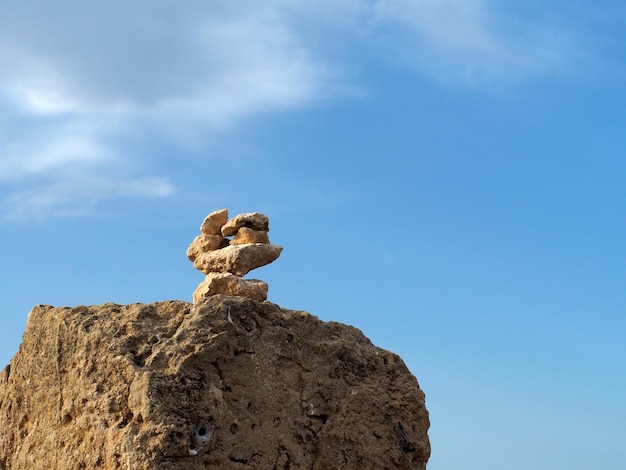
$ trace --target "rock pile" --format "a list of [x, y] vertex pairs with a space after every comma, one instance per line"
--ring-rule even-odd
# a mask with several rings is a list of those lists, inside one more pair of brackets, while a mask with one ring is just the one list
[[263, 281], [255, 279], [243, 279], [243, 276], [253, 269], [269, 264], [278, 258], [283, 248], [277, 245], [271, 245], [268, 237], [269, 220], [266, 215], [258, 212], [241, 214], [229, 219], [227, 209], [220, 209], [209, 214], [204, 220], [200, 228], [201, 234], [194, 239], [187, 251], [187, 256], [197, 269], [206, 275], [205, 279], [193, 293], [193, 303], [197, 304], [216, 294], [247, 297], [257, 301], [263, 301], [267, 299], [268, 284]]

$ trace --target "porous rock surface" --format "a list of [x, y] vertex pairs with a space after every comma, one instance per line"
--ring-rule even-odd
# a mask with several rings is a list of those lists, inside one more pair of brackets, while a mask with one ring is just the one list
[[121, 306], [112, 304], [90, 307], [62, 308], [39, 306], [31, 310], [20, 350], [0, 375], [0, 470], [59, 469], [197, 470], [202, 469], [425, 469], [430, 450], [428, 436], [429, 418], [418, 383], [398, 356], [376, 347], [357, 329], [334, 322], [326, 323], [305, 312], [282, 309], [275, 304], [216, 294], [197, 306], [179, 301]]

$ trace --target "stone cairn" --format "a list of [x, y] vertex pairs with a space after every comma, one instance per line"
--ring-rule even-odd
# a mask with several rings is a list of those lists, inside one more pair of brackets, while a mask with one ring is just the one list
[[270, 244], [268, 235], [269, 227], [269, 220], [267, 216], [258, 212], [241, 214], [229, 219], [227, 209], [220, 209], [209, 214], [204, 220], [200, 228], [201, 235], [197, 236], [190, 245], [187, 251], [187, 256], [197, 269], [207, 276], [193, 294], [193, 301], [195, 305], [209, 297], [218, 294], [247, 297], [259, 301], [267, 300], [268, 284], [263, 281], [254, 279], [243, 279], [243, 276], [253, 269], [269, 264], [278, 258], [283, 248], [279, 246]]

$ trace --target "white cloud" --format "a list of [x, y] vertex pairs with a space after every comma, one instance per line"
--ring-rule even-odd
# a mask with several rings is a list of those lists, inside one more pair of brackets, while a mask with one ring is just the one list
[[211, 126], [222, 127], [252, 114], [302, 106], [322, 96], [332, 77], [332, 72], [320, 63], [315, 62], [287, 28], [276, 19], [260, 19], [244, 18], [221, 24], [209, 22], [196, 32], [197, 39], [205, 50], [210, 50], [210, 62], [202, 74], [195, 78], [191, 93], [163, 97], [155, 101], [146, 111], [163, 119], [173, 115], [178, 119], [205, 122]]
[[[113, 0], [105, 3], [79, 2], [17, 2], [0, 6], [0, 69], [9, 73], [0, 74], [0, 106], [23, 126], [7, 123], [15, 132], [0, 133], [0, 179], [16, 188], [5, 201], [15, 215], [18, 208], [47, 207], [51, 213], [66, 214], [71, 210], [53, 211], [54, 206], [68, 208], [75, 202], [81, 213], [99, 200], [118, 197], [159, 196], [171, 194], [174, 184], [163, 177], [157, 187], [167, 187], [167, 191], [132, 190], [128, 188], [147, 188], [139, 167], [134, 174], [125, 171], [121, 180], [111, 176], [104, 183], [102, 174], [115, 175], [135, 158], [112, 148], [109, 142], [134, 125], [149, 126], [175, 139], [192, 127], [202, 133], [233, 125], [251, 115], [302, 106], [322, 97], [333, 78], [330, 70], [314, 59], [274, 8], [258, 8], [254, 2], [238, 2], [237, 6], [225, 6], [210, 2], [204, 4], [155, 1], [122, 2]], [[81, 187], [81, 181], [93, 181], [97, 174], [100, 184], [90, 185], [88, 197], [82, 191], [69, 191], [70, 186]]]
[[81, 174], [86, 170], [96, 168], [111, 158], [110, 152], [97, 142], [97, 138], [89, 133], [81, 132], [73, 126], [66, 127], [53, 127], [54, 135], [47, 131], [43, 135], [31, 134], [27, 141], [16, 140], [6, 144], [0, 162], [0, 180], [11, 181], [43, 174], [51, 175], [62, 174], [66, 176], [74, 170], [78, 170]]
[[167, 179], [156, 177], [144, 177], [129, 179], [118, 178], [114, 179], [91, 176], [87, 177], [83, 175], [80, 179], [60, 179], [33, 185], [25, 189], [21, 189], [12, 193], [4, 202], [5, 217], [14, 220], [26, 220], [86, 215], [92, 212], [100, 202], [111, 199], [129, 197], [161, 197], [168, 196], [174, 193], [175, 189]]
[[[182, 115], [202, 104], [214, 123], [220, 114], [226, 120], [263, 109], [300, 105], [318, 97], [330, 78], [327, 68], [312, 58], [296, 35], [273, 9], [255, 7], [253, 2], [238, 2], [237, 12], [224, 11], [209, 2], [205, 5], [182, 3], [173, 8], [168, 1], [132, 2], [109, 1], [106, 6], [82, 3], [69, 14], [61, 15], [63, 1], [39, 12], [14, 6], [14, 15], [0, 15], [0, 38], [6, 46], [0, 48], [0, 60], [14, 72], [0, 79], [0, 84], [30, 110], [81, 113], [146, 114], [164, 108], [170, 113], [179, 106]], [[9, 27], [9, 23], [22, 25]]]
[[485, 0], [422, 0], [418, 1], [398, 0], [380, 0], [376, 5], [376, 12], [380, 18], [405, 23], [416, 30], [433, 47], [441, 51], [462, 51], [468, 53], [492, 54], [500, 52], [501, 46], [495, 40], [488, 31], [488, 13]]
[[403, 26], [404, 31], [392, 36], [397, 43], [393, 47], [401, 59], [416, 66], [436, 79], [451, 82], [463, 82], [467, 84], [490, 84], [494, 81], [515, 81], [541, 75], [559, 74], [566, 63], [573, 60], [577, 53], [575, 48], [580, 48], [569, 33], [547, 18], [529, 15], [513, 14], [506, 10], [511, 6], [490, 0], [379, 0], [374, 3], [373, 10], [379, 24], [393, 24]]
[[[567, 29], [569, 12], [552, 10], [536, 5], [507, 3], [495, 0], [325, 0], [297, 2], [273, 0], [281, 9], [289, 13], [289, 20], [301, 27], [303, 37], [312, 44], [322, 44], [324, 53], [341, 47], [377, 50], [379, 65], [386, 60], [405, 65], [423, 72], [433, 79], [459, 85], [482, 85], [489, 87], [495, 82], [512, 83], [541, 76], [561, 76], [567, 71], [579, 66], [585, 50], [575, 31]], [[343, 45], [347, 41], [353, 41], [349, 46]], [[337, 48], [337, 37], [342, 38]]]
[[76, 106], [66, 92], [67, 86], [63, 86], [56, 84], [52, 72], [49, 72], [47, 78], [33, 76], [19, 77], [21, 81], [5, 87], [14, 100], [16, 105], [23, 108], [24, 112], [28, 112], [38, 115], [63, 114], [72, 111]]
[[[166, 166], [167, 162], [127, 155], [119, 141], [135, 128], [151, 129], [152, 133], [175, 141], [209, 133], [240, 123], [251, 116], [309, 105], [350, 87], [339, 84], [341, 72], [336, 63], [350, 62], [349, 50], [375, 44], [385, 53], [413, 65], [439, 79], [468, 81], [518, 78], [544, 72], [559, 63], [569, 44], [558, 31], [532, 21], [512, 29], [495, 2], [488, 0], [328, 0], [293, 2], [274, 0], [260, 4], [249, 0], [226, 2], [174, 2], [163, 0], [88, 2], [31, 0], [27, 2], [4, 2], [0, 8], [0, 133], [0, 182], [13, 189], [4, 201], [16, 208], [48, 207], [49, 213], [67, 213], [74, 202], [81, 212], [105, 199], [170, 195], [176, 183], [163, 176], [158, 180], [170, 191], [128, 190], [134, 183], [143, 188], [152, 166]], [[100, 181], [91, 187], [88, 197], [66, 189], [83, 181]], [[334, 47], [347, 41], [353, 44], [342, 49]], [[53, 211], [56, 204], [64, 211]]]

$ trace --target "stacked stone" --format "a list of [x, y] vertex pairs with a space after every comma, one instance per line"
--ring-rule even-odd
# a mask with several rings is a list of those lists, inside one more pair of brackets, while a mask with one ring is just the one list
[[193, 293], [193, 302], [196, 304], [215, 294], [249, 297], [260, 302], [267, 299], [268, 284], [260, 280], [242, 278], [251, 270], [271, 263], [279, 257], [283, 247], [270, 244], [268, 235], [269, 227], [269, 218], [261, 213], [244, 213], [228, 219], [228, 209], [220, 209], [209, 214], [204, 220], [200, 228], [201, 234], [194, 239], [187, 251], [187, 257], [194, 263], [194, 267], [206, 275], [205, 279]]

